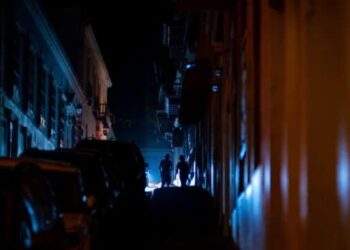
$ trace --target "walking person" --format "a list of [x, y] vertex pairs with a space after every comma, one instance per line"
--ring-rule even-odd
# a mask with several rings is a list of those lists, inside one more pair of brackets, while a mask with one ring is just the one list
[[188, 163], [185, 160], [184, 154], [179, 156], [179, 161], [176, 166], [176, 175], [179, 171], [181, 186], [181, 187], [185, 187], [187, 185], [188, 175], [189, 177], [189, 172], [190, 168]]
[[167, 185], [169, 188], [171, 181], [171, 177], [172, 163], [169, 158], [170, 158], [169, 154], [166, 154], [164, 159], [162, 160], [161, 160], [159, 168], [160, 170], [161, 178], [162, 182], [161, 187], [165, 187]]

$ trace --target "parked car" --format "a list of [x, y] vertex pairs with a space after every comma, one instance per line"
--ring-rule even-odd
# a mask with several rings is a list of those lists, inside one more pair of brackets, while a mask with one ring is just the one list
[[114, 196], [112, 188], [110, 186], [110, 180], [107, 174], [105, 167], [99, 157], [88, 152], [81, 152], [70, 149], [62, 149], [53, 151], [47, 150], [40, 150], [36, 148], [32, 148], [24, 151], [20, 156], [23, 157], [37, 159], [50, 160], [68, 163], [79, 169], [81, 173], [86, 190], [87, 194], [94, 197], [96, 201], [94, 207], [100, 213], [111, 208], [113, 196]]
[[0, 249], [65, 249], [66, 246], [64, 225], [57, 205], [52, 187], [48, 180], [38, 166], [31, 162], [25, 162], [7, 158], [0, 158]]
[[84, 152], [90, 152], [100, 155], [108, 173], [111, 178], [111, 183], [115, 190], [119, 190], [119, 195], [115, 205], [116, 214], [113, 227], [111, 224], [114, 231], [107, 239], [112, 239], [122, 244], [130, 245], [132, 243], [127, 240], [132, 235], [139, 240], [142, 240], [142, 236], [146, 235], [147, 225], [147, 198], [145, 192], [146, 181], [145, 164], [144, 159], [139, 149], [135, 144], [116, 141], [86, 140], [82, 140], [76, 145], [76, 150]]
[[82, 140], [77, 144], [76, 149], [79, 151], [84, 151], [97, 152], [103, 157], [106, 169], [111, 177], [111, 182], [115, 185], [117, 189], [124, 193], [135, 194], [143, 194], [146, 186], [146, 164], [139, 148], [135, 144], [117, 141], [87, 140]]
[[107, 226], [114, 217], [115, 210], [114, 205], [116, 204], [117, 194], [116, 190], [113, 190], [110, 184], [110, 181], [104, 166], [99, 157], [95, 154], [87, 152], [81, 152], [70, 149], [62, 149], [53, 151], [34, 149], [29, 149], [22, 153], [21, 157], [27, 157], [27, 158], [51, 160], [69, 163], [78, 168], [81, 172], [86, 188], [86, 192], [89, 197], [95, 201], [92, 207], [92, 215], [91, 230], [93, 233], [93, 247], [99, 249], [109, 227]]
[[69, 164], [57, 162], [26, 158], [13, 158], [7, 160], [13, 162], [12, 164], [15, 165], [24, 161], [28, 162], [32, 162], [38, 166], [50, 183], [54, 192], [58, 208], [61, 211], [63, 223], [66, 235], [66, 241], [69, 249], [91, 249], [91, 238], [90, 227], [91, 223], [90, 206], [93, 204], [88, 204], [90, 200], [86, 193], [81, 174], [78, 169]]

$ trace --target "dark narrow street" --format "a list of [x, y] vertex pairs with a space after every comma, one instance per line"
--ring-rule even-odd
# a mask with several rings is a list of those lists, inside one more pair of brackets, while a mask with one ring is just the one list
[[224, 237], [220, 230], [218, 222], [218, 212], [214, 205], [213, 198], [203, 189], [192, 187], [184, 188], [172, 188], [156, 189], [150, 203], [150, 215], [148, 235], [149, 240], [148, 244], [149, 248], [153, 246], [157, 249], [169, 249], [173, 250], [178, 249], [210, 249], [235, 250], [234, 246], [230, 239]]
[[133, 202], [125, 207], [121, 213], [122, 217], [117, 223], [113, 223], [108, 230], [110, 233], [103, 242], [107, 244], [100, 249], [166, 249], [171, 250], [180, 249], [204, 249], [233, 250], [237, 249], [229, 238], [222, 236], [218, 222], [218, 213], [215, 207], [213, 199], [205, 190], [194, 187], [188, 187], [182, 188], [176, 187], [156, 189], [146, 200], [144, 204], [137, 202]]
[[350, 250], [350, 0], [158, 0], [136, 1], [86, 0], [0, 0], [0, 250], [106, 250], [131, 249], [179, 250]]

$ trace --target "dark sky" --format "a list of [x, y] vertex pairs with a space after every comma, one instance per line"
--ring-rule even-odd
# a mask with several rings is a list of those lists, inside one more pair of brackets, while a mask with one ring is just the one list
[[158, 87], [155, 81], [153, 71], [153, 62], [157, 60], [160, 55], [161, 37], [161, 33], [162, 23], [171, 17], [172, 13], [168, 0], [150, 0], [148, 1], [123, 1], [120, 6], [115, 6], [116, 1], [104, 1], [104, 4], [96, 5], [89, 5], [90, 17], [94, 27], [97, 38], [109, 69], [110, 74], [113, 82], [113, 86], [110, 90], [109, 95], [109, 100], [110, 107], [115, 116], [115, 131], [118, 139], [124, 140], [133, 141], [142, 147], [165, 147], [169, 145], [160, 136], [156, 128], [154, 121], [154, 112], [157, 106]]
[[153, 62], [156, 61], [160, 54], [162, 23], [170, 17], [172, 12], [168, 0], [151, 0], [149, 1], [123, 1], [120, 6], [116, 6], [117, 1], [106, 1], [98, 6], [90, 4], [89, 13], [99, 43], [111, 76], [113, 82], [113, 86], [109, 92], [109, 100], [110, 108], [114, 114], [115, 118], [115, 131], [118, 139], [136, 142], [140, 147], [163, 147], [169, 145], [159, 135], [154, 122], [154, 112], [157, 106], [158, 87], [155, 81], [153, 71]]
[[[155, 83], [153, 71], [153, 62], [157, 60], [160, 54], [161, 40], [161, 31], [163, 22], [171, 18], [173, 10], [169, 0], [125, 1], [97, 0], [92, 1], [74, 0], [39, 0], [45, 5], [50, 20], [54, 23], [68, 23], [74, 36], [74, 25], [78, 30], [80, 25], [76, 25], [76, 15], [82, 7], [87, 10], [87, 18], [92, 25], [111, 77], [113, 85], [109, 92], [109, 106], [115, 118], [115, 131], [118, 139], [133, 141], [139, 144], [164, 145], [155, 127], [153, 114], [157, 106], [157, 99], [159, 86]], [[72, 36], [68, 35], [68, 31], [61, 27], [61, 38], [68, 38], [68, 44], [72, 44]], [[75, 55], [73, 43], [71, 50]], [[78, 45], [80, 39], [76, 39]]]
[[98, 6], [90, 4], [89, 8], [96, 35], [107, 64], [114, 85], [110, 91], [111, 108], [118, 118], [135, 119], [143, 119], [147, 117], [147, 106], [154, 105], [154, 99], [156, 88], [153, 73], [153, 62], [158, 58], [160, 49], [162, 21], [169, 17], [170, 13], [166, 0], [152, 0], [150, 1], [123, 1], [121, 6], [117, 6], [115, 1], [106, 1]]

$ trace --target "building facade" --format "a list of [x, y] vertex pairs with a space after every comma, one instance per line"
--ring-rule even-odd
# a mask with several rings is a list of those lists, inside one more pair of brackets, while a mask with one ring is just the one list
[[349, 97], [348, 46], [349, 30], [348, 3], [343, 1], [281, 1], [275, 0], [251, 1], [247, 0], [229, 1], [178, 1], [178, 7], [191, 17], [187, 45], [197, 56], [193, 69], [185, 70], [182, 86], [182, 97], [180, 115], [182, 126], [191, 126], [193, 130], [184, 134], [184, 146], [192, 147], [197, 168], [197, 184], [210, 191], [216, 199], [224, 233], [232, 236], [242, 249], [350, 249], [350, 243], [347, 236], [350, 225], [349, 216], [350, 193], [349, 176], [349, 113], [347, 109]]
[[83, 137], [88, 138], [93, 138], [103, 140], [115, 138], [112, 127], [112, 116], [108, 106], [108, 90], [112, 85], [108, 70], [105, 63], [92, 28], [89, 24], [84, 29], [84, 41], [81, 62], [80, 76], [79, 76], [82, 89], [86, 95], [87, 99], [87, 104], [82, 116], [82, 120], [84, 121], [83, 132]]
[[4, 156], [17, 156], [25, 149], [29, 147], [37, 147], [43, 149], [53, 149], [59, 147], [72, 147], [81, 137], [82, 132], [79, 117], [82, 111], [82, 105], [87, 101], [71, 65], [54, 31], [47, 21], [40, 6], [33, 0], [26, 1], [17, 0], [15, 1], [2, 1], [1, 16], [1, 32], [0, 99], [0, 154]]

